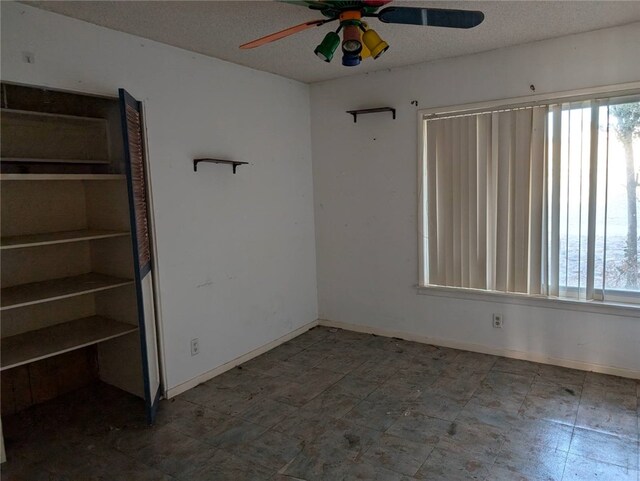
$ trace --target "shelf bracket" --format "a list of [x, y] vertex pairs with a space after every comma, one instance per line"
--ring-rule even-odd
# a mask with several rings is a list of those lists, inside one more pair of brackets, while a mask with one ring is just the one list
[[248, 162], [245, 162], [229, 160], [210, 158], [200, 158], [198, 159], [193, 159], [193, 164], [194, 172], [197, 172], [197, 167], [200, 162], [204, 162], [220, 164], [226, 164], [231, 165], [233, 170], [233, 174], [236, 174], [236, 170], [239, 165], [248, 165]]
[[373, 113], [386, 112], [391, 112], [394, 120], [396, 119], [396, 109], [389, 107], [382, 107], [378, 108], [364, 109], [345, 111], [353, 116], [354, 123], [357, 123], [357, 116], [360, 115]]

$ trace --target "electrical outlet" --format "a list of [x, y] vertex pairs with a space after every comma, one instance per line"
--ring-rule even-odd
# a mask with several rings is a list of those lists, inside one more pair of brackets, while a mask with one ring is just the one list
[[195, 338], [191, 340], [191, 355], [194, 356], [198, 354], [199, 352], [199, 339], [197, 338]]
[[502, 328], [503, 326], [503, 318], [501, 314], [498, 314], [494, 313], [493, 316], [493, 327], [496, 328]]

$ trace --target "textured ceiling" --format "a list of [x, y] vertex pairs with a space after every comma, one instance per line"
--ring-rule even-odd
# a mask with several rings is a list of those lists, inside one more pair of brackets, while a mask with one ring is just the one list
[[475, 29], [465, 30], [384, 24], [372, 18], [371, 24], [392, 47], [378, 60], [367, 59], [358, 67], [342, 67], [338, 54], [331, 64], [320, 61], [312, 51], [334, 24], [317, 27], [268, 45], [251, 50], [239, 50], [240, 44], [302, 22], [323, 17], [319, 13], [300, 6], [270, 1], [59, 1], [25, 2], [40, 8], [232, 62], [309, 83], [365, 72], [385, 69], [494, 49], [502, 47], [640, 21], [640, 1], [394, 1], [393, 5], [424, 6], [481, 10], [485, 13], [485, 21]]

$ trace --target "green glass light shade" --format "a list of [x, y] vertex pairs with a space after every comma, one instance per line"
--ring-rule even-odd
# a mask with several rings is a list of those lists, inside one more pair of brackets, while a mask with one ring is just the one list
[[330, 62], [336, 50], [340, 43], [340, 39], [339, 35], [335, 32], [328, 32], [321, 43], [315, 48], [314, 53], [320, 58], [326, 62]]

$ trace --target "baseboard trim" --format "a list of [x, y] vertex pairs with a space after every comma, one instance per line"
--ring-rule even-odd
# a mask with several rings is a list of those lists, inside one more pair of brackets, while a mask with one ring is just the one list
[[323, 319], [319, 319], [318, 324], [322, 326], [337, 328], [358, 332], [372, 334], [385, 337], [394, 337], [406, 340], [439, 346], [476, 352], [529, 361], [588, 371], [634, 379], [640, 379], [640, 371], [573, 360], [550, 357], [537, 353], [498, 348], [487, 347], [482, 345], [451, 340], [417, 335], [404, 332], [384, 329]]
[[190, 380], [168, 389], [165, 394], [165, 398], [171, 398], [176, 396], [227, 371], [264, 353], [302, 334], [312, 328], [318, 326], [318, 319], [306, 324], [295, 330], [258, 348], [204, 373]]

